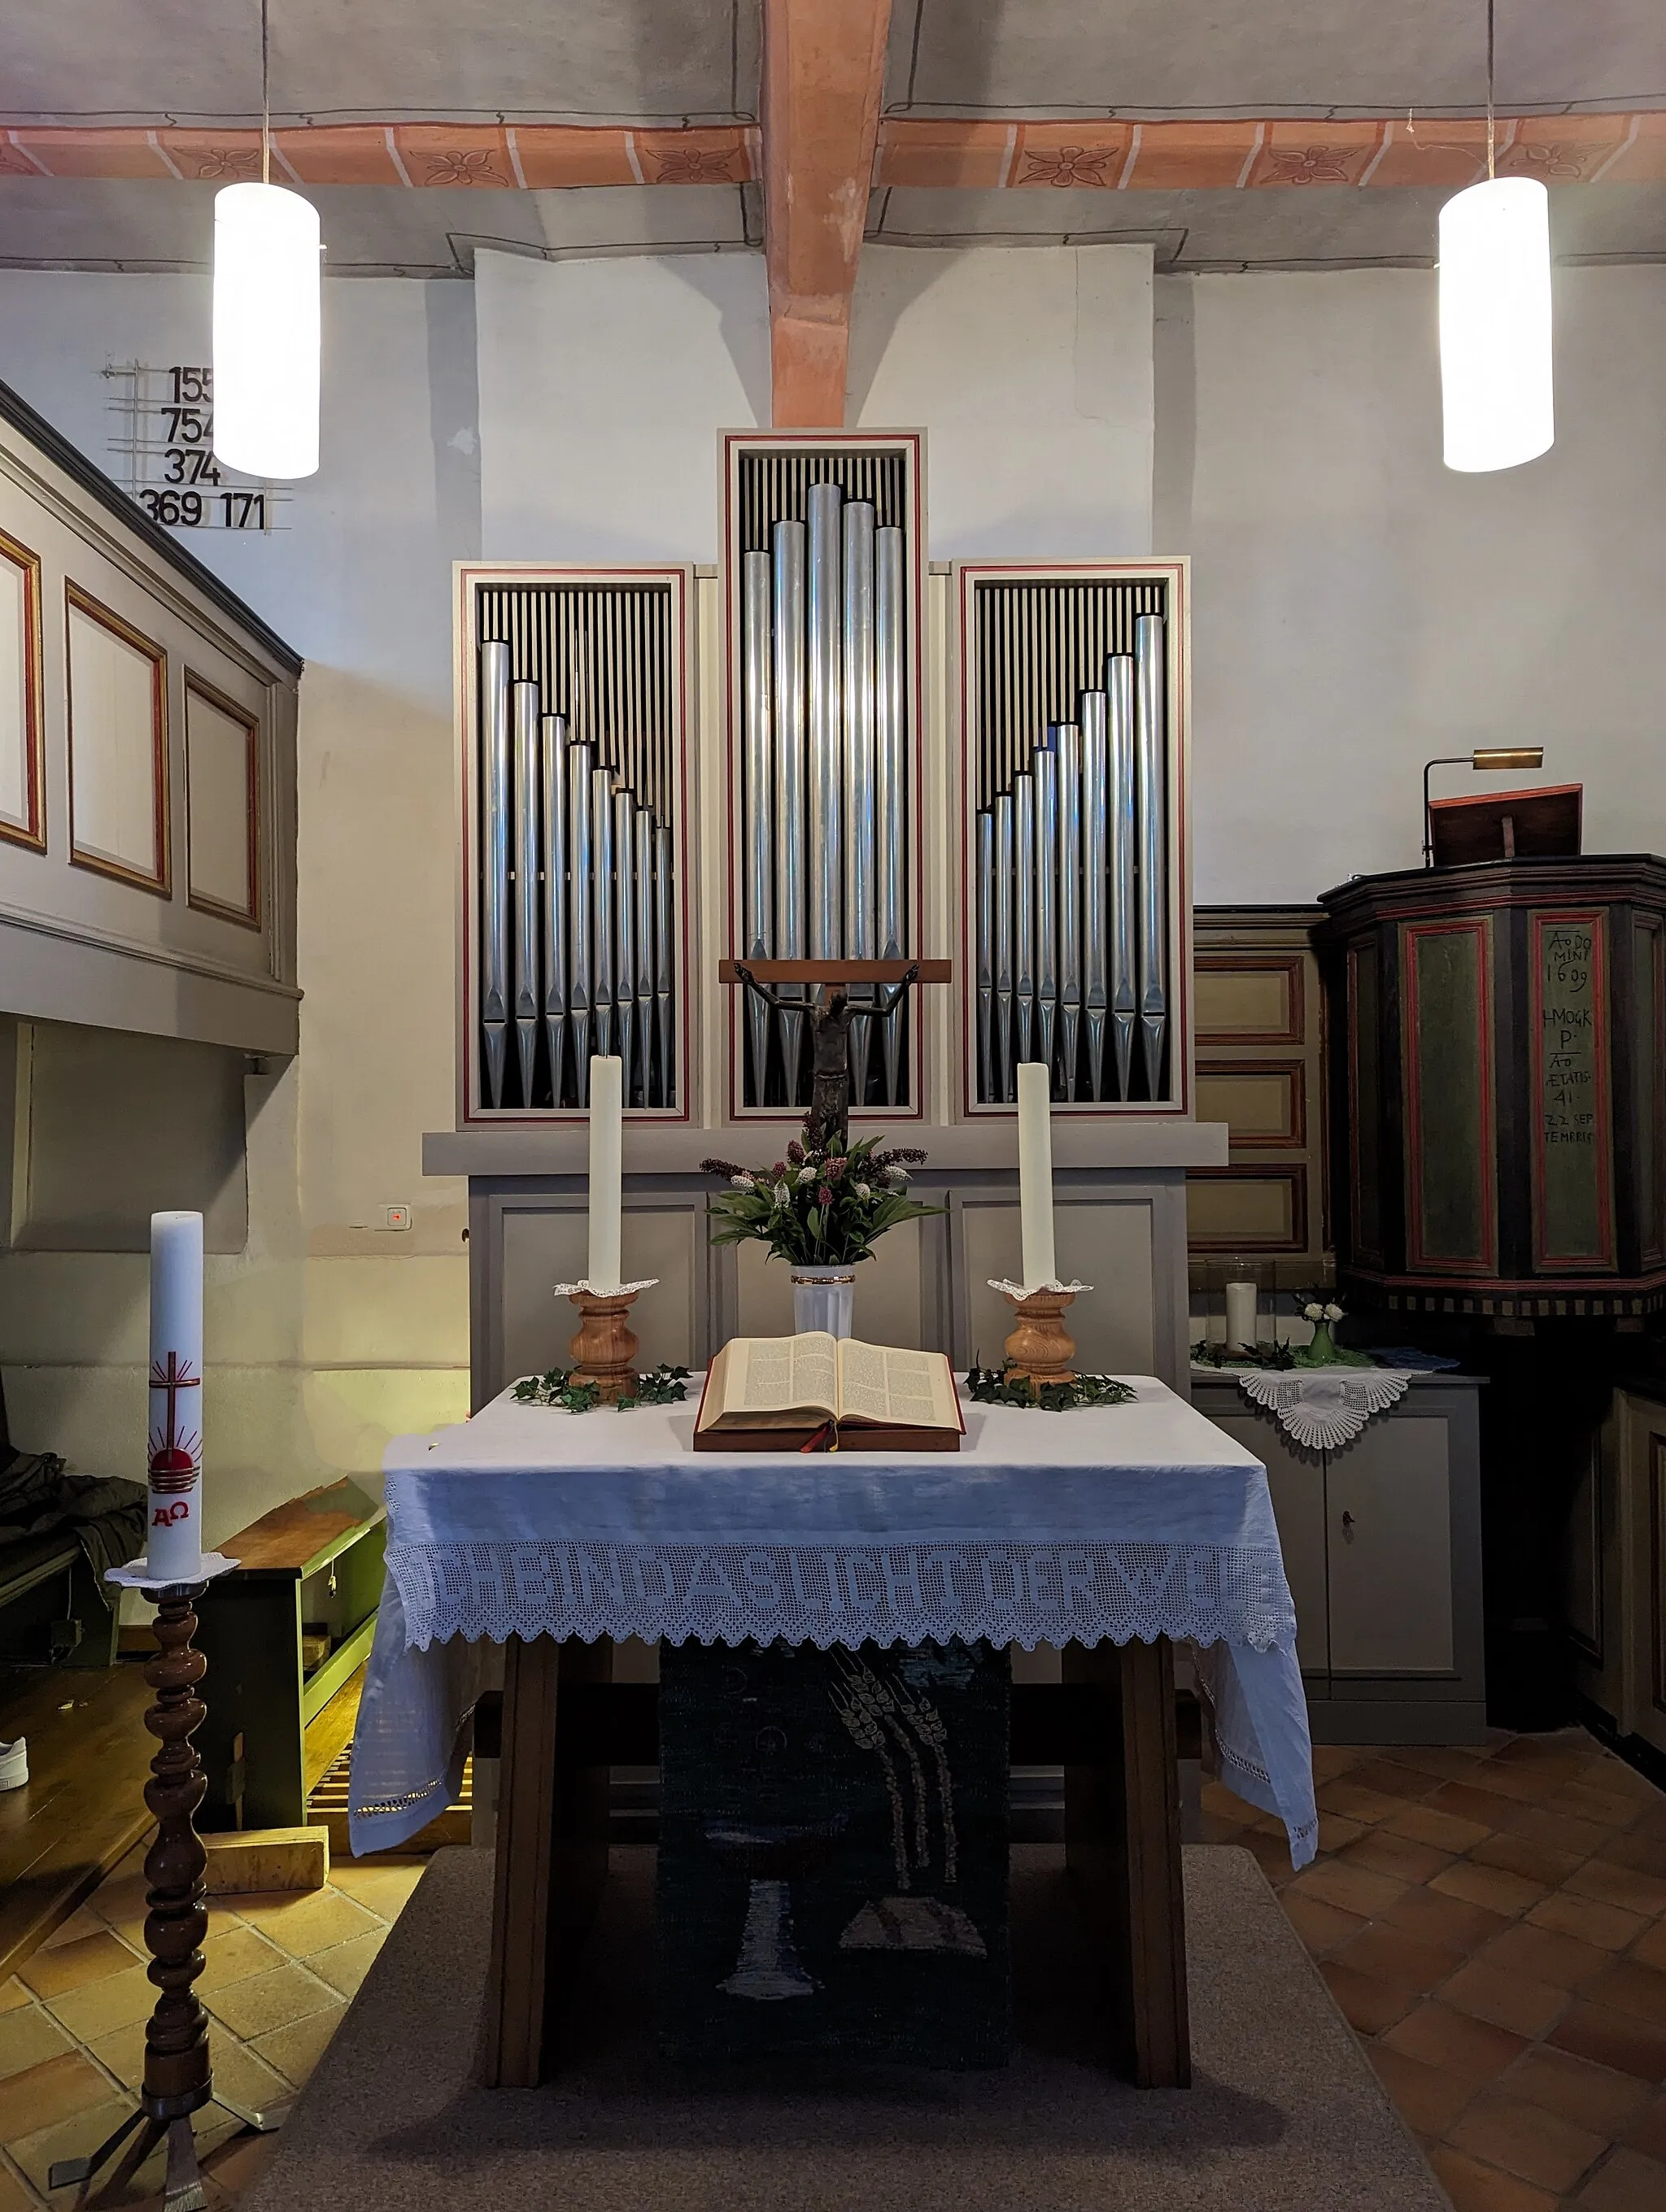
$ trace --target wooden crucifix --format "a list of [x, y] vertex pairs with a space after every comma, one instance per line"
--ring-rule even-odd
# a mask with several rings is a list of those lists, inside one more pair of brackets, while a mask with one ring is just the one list
[[[849, 1030], [853, 1019], [883, 1020], [897, 1010], [915, 982], [947, 982], [952, 969], [948, 960], [758, 958], [743, 962], [726, 960], [720, 963], [720, 981], [742, 984], [774, 1012], [809, 1018], [812, 1038], [812, 1113], [823, 1139], [836, 1132], [842, 1145], [848, 1140], [851, 1092]], [[812, 999], [787, 998], [768, 987], [774, 984], [816, 987]]]

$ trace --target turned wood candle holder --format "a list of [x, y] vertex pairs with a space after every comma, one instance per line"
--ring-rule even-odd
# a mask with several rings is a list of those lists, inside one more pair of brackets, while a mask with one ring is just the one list
[[616, 1403], [622, 1398], [635, 1395], [638, 1380], [635, 1364], [639, 1342], [629, 1325], [629, 1315], [638, 1294], [635, 1290], [604, 1294], [581, 1289], [569, 1292], [572, 1304], [579, 1309], [582, 1320], [569, 1346], [575, 1363], [570, 1380], [574, 1384], [596, 1387], [605, 1402]]
[[1027, 1379], [1037, 1391], [1043, 1384], [1067, 1384], [1077, 1379], [1073, 1364], [1076, 1346], [1061, 1320], [1065, 1310], [1073, 1302], [1074, 1291], [1041, 1288], [1021, 1297], [1006, 1293], [1016, 1316], [1016, 1325], [1005, 1340], [1006, 1370], [1013, 1379]]

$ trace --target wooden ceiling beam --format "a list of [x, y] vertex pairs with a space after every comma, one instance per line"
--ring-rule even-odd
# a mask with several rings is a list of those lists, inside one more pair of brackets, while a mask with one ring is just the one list
[[865, 227], [879, 128], [891, 0], [765, 0], [762, 117], [765, 240], [772, 353], [772, 423], [777, 427], [843, 427], [851, 303]]

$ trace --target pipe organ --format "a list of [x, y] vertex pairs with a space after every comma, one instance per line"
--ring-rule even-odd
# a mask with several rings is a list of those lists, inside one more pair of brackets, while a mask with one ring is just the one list
[[959, 566], [964, 778], [968, 809], [966, 866], [972, 905], [967, 1030], [969, 1103], [976, 1109], [1012, 1105], [1019, 1060], [1042, 1060], [1051, 1069], [1055, 1102], [1087, 1110], [1183, 1107], [1186, 1095], [1183, 793], [1183, 567], [1177, 563], [1104, 562]]
[[587, 1106], [590, 1055], [616, 1054], [623, 1060], [627, 1102], [639, 1109], [682, 1113], [679, 860], [684, 763], [685, 570], [477, 570], [466, 582], [459, 642], [472, 743], [465, 748], [464, 799], [472, 896], [465, 902], [465, 1087], [469, 1115], [578, 1113]]
[[[921, 536], [918, 437], [772, 434], [726, 438], [727, 576], [731, 607], [731, 721], [739, 771], [733, 796], [738, 876], [732, 933], [739, 957], [875, 959], [918, 952], [910, 863], [920, 738], [918, 673]], [[774, 1012], [750, 999], [736, 1021], [734, 1097], [741, 1109], [789, 1111], [809, 1103], [806, 1024], [793, 1012]], [[918, 1097], [906, 1005], [882, 1023], [859, 1018], [851, 1024], [852, 1097], [857, 1109], [911, 1107]]]

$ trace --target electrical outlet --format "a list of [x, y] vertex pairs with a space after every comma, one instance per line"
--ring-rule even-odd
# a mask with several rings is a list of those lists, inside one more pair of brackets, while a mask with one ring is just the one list
[[412, 1225], [412, 1210], [409, 1204], [390, 1204], [384, 1208], [384, 1228], [389, 1231], [409, 1231]]

